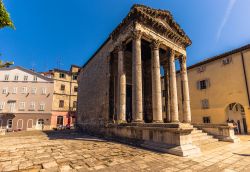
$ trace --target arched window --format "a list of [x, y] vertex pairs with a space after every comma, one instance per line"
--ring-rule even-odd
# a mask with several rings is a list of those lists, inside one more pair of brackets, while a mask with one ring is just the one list
[[23, 120], [22, 119], [18, 119], [17, 122], [17, 129], [23, 129]]
[[27, 122], [27, 129], [33, 128], [33, 120], [31, 119], [30, 118]]

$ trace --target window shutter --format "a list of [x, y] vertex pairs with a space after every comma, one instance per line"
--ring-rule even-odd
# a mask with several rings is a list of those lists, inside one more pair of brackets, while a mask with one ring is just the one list
[[197, 81], [197, 89], [200, 90], [200, 81]]
[[206, 86], [209, 87], [210, 87], [210, 79], [206, 79]]

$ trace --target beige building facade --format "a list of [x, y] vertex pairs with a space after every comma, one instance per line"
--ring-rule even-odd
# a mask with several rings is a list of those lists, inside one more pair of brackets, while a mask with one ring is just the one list
[[57, 69], [51, 70], [48, 72], [42, 72], [43, 75], [54, 80], [54, 90], [53, 94], [52, 111], [51, 124], [52, 128], [55, 128], [59, 126], [73, 126], [75, 122], [76, 111], [77, 103], [77, 95], [78, 89], [77, 78], [80, 67], [76, 66], [77, 65], [72, 65], [69, 71]]
[[35, 130], [50, 129], [51, 115], [52, 104], [53, 98], [53, 80], [45, 77], [40, 74], [34, 72], [23, 68], [18, 66], [14, 67], [0, 69], [0, 129], [6, 129], [10, 131], [19, 130]]
[[[188, 67], [188, 73], [191, 105], [192, 119], [192, 123], [222, 124], [224, 123], [233, 122], [237, 124], [238, 131], [235, 131], [242, 134], [250, 133], [250, 97], [249, 93], [250, 87], [250, 44], [242, 47], [225, 53], [208, 59]], [[183, 103], [182, 86], [180, 73], [177, 73], [178, 99], [180, 109], [182, 109]], [[184, 112], [179, 110], [180, 118], [184, 118]]]

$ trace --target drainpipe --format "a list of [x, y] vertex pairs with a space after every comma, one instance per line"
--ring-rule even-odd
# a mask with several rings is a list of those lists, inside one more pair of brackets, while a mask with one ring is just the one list
[[71, 92], [72, 88], [72, 70], [70, 76], [71, 77], [70, 82], [70, 89], [69, 102], [68, 116], [68, 125], [70, 128], [71, 118], [71, 100], [72, 90]]
[[249, 86], [248, 88], [249, 84], [247, 78], [245, 64], [243, 52], [241, 52], [241, 56], [243, 69], [245, 82], [247, 94], [248, 100], [248, 105], [250, 109], [250, 99]]

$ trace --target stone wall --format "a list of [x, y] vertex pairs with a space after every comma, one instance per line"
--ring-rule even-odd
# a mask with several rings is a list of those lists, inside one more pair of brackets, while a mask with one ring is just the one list
[[111, 40], [104, 45], [93, 58], [92, 57], [88, 63], [84, 66], [80, 72], [78, 79], [78, 98], [77, 121], [77, 125], [82, 128], [88, 128], [88, 131], [94, 131], [98, 130], [98, 127], [103, 126], [108, 119], [109, 113], [109, 85], [110, 79], [109, 64], [110, 54], [108, 50]]

